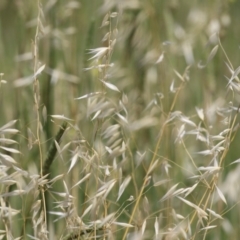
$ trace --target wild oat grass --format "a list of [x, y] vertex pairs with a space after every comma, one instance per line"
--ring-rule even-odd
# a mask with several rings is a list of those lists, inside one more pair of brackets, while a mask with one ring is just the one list
[[[213, 2], [195, 3], [191, 1], [157, 1], [122, 0], [118, 3], [113, 1], [39, 1], [11, 3], [4, 1], [0, 4], [0, 12], [8, 10], [9, 17], [15, 15], [20, 22], [6, 22], [6, 15], [0, 13], [1, 32], [0, 45], [4, 47], [1, 53], [6, 61], [0, 59], [2, 66], [0, 77], [1, 124], [0, 131], [0, 239], [110, 239], [114, 240], [165, 239], [239, 239], [239, 155], [238, 150], [239, 130], [239, 96], [240, 88], [237, 45], [233, 35], [240, 32], [233, 25], [238, 15], [234, 9], [239, 3], [223, 2], [219, 5]], [[14, 34], [12, 26], [20, 26]]]

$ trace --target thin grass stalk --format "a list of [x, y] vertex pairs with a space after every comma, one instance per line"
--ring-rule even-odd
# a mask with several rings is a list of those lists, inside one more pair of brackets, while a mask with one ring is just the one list
[[[205, 240], [207, 236], [207, 231], [209, 230], [205, 230], [204, 233], [203, 240]], [[210, 209], [212, 209], [213, 205], [213, 196], [212, 199], [210, 206]], [[208, 222], [208, 225], [210, 225], [210, 222]]]
[[[144, 179], [144, 181], [141, 188], [140, 192], [138, 196], [132, 212], [131, 215], [130, 219], [128, 223], [131, 224], [136, 211], [139, 204], [141, 198], [143, 194], [143, 192], [147, 183], [148, 183], [148, 174], [147, 174]], [[163, 124], [163, 126], [161, 130], [159, 138], [155, 148], [154, 154], [151, 161], [149, 165], [148, 172], [151, 168], [153, 164], [156, 159], [158, 150], [160, 146], [165, 128], [167, 125], [168, 124]], [[177, 98], [183, 85], [184, 85], [184, 82], [182, 82], [175, 95], [173, 101], [171, 105], [170, 110], [168, 113], [167, 118], [167, 120], [169, 116], [172, 110], [173, 110], [177, 100]], [[129, 227], [126, 227], [126, 229], [124, 233], [123, 240], [126, 239], [128, 231], [129, 231]]]
[[[48, 149], [47, 157], [44, 163], [43, 170], [43, 176], [44, 176], [50, 173], [50, 168], [56, 155], [57, 151], [56, 145], [55, 144], [55, 140], [58, 143], [60, 143], [62, 136], [64, 133], [67, 127], [67, 122], [64, 122], [61, 126], [54, 140], [50, 146], [49, 151]], [[49, 176], [48, 177], [49, 179]]]
[[[39, 83], [37, 75], [38, 63], [38, 55], [39, 57], [38, 46], [39, 46], [38, 41], [40, 31], [41, 17], [41, 2], [42, 1], [38, 0], [37, 4], [38, 6], [38, 11], [37, 24], [35, 36], [33, 46], [34, 69], [34, 80], [33, 84], [34, 94], [34, 98], [36, 110], [37, 118], [37, 130], [36, 128], [37, 134], [37, 142], [39, 151], [40, 167], [40, 176], [43, 177], [43, 155], [42, 150], [40, 133], [41, 129], [40, 110], [40, 104], [39, 100], [40, 98]], [[47, 226], [47, 215], [45, 197], [44, 193], [44, 189], [41, 188], [41, 192], [42, 200], [44, 215], [45, 226]]]
[[[230, 130], [226, 138], [226, 140], [228, 140], [230, 141], [226, 143], [229, 144], [230, 144], [232, 138], [232, 134], [235, 124], [237, 120], [238, 112], [239, 114], [240, 104], [235, 115], [233, 121], [231, 125]], [[229, 150], [229, 146], [226, 146], [222, 155], [220, 159], [220, 161], [219, 165], [221, 166], [222, 165], [226, 155]]]

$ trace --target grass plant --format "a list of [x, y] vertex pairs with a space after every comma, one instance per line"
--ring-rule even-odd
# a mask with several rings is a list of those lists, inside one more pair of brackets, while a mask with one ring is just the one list
[[[234, 24], [239, 13], [234, 10], [240, 4], [236, 1], [222, 1], [221, 4], [209, 1], [147, 1], [141, 0], [105, 1], [71, 1], [38, 0], [27, 3], [6, 1], [0, 2], [0, 45], [2, 49], [0, 61], [0, 94], [1, 113], [0, 118], [0, 239], [57, 239], [68, 240], [75, 239], [136, 240], [147, 239], [164, 240], [187, 239], [191, 240], [238, 239], [240, 218], [239, 193], [239, 155], [238, 151], [239, 131], [240, 92], [238, 43], [235, 37], [239, 33]], [[18, 21], [6, 22], [7, 17], [15, 15]], [[9, 16], [1, 13], [7, 10]]]

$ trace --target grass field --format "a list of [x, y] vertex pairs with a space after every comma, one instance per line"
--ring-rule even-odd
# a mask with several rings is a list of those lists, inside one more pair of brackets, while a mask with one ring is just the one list
[[239, 60], [240, 42], [239, 13], [240, 1], [126, 0], [119, 1], [103, 0], [37, 0], [1, 0], [0, 5], [0, 222], [0, 239], [84, 239], [135, 240], [144, 239], [167, 240], [183, 239], [196, 240], [238, 240], [240, 235], [240, 188], [239, 117], [240, 99]]

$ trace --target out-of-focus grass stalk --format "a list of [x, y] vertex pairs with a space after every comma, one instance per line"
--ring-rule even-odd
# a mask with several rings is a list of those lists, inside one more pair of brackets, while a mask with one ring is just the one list
[[[38, 0], [38, 14], [37, 21], [36, 32], [33, 44], [33, 49], [34, 69], [34, 75], [33, 90], [35, 107], [37, 118], [37, 127], [36, 131], [37, 141], [39, 152], [39, 157], [40, 165], [39, 163], [40, 169], [40, 176], [43, 177], [43, 158], [41, 138], [41, 132], [42, 124], [41, 126], [40, 107], [40, 93], [38, 76], [37, 72], [39, 68], [39, 48], [38, 50], [39, 44], [39, 39], [38, 41], [39, 36], [41, 20], [41, 13], [42, 9], [41, 6], [41, 2], [42, 1]], [[42, 203], [43, 207], [44, 217], [45, 226], [47, 226], [47, 214], [45, 198], [44, 190], [45, 189], [41, 188]]]

